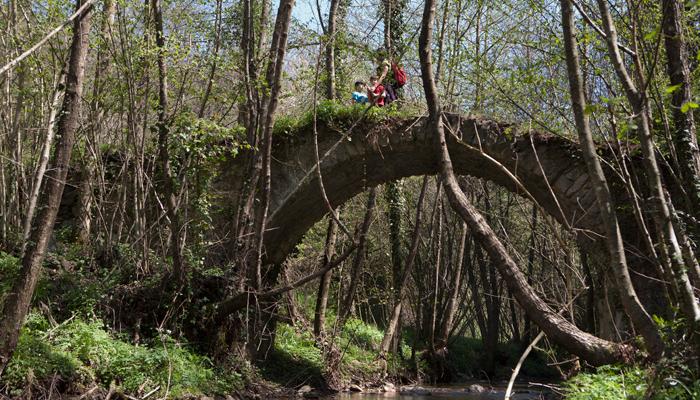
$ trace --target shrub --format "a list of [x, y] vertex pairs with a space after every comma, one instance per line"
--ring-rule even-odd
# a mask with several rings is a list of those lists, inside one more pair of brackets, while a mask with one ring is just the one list
[[643, 370], [637, 367], [627, 368], [611, 366], [599, 367], [594, 373], [582, 373], [576, 376], [565, 383], [566, 400], [598, 400], [621, 399], [642, 399], [647, 387], [645, 380], [645, 374]]

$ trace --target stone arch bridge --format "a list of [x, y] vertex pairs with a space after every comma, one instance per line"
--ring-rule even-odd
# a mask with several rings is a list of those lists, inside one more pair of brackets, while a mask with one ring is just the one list
[[[446, 115], [447, 126], [461, 141], [450, 135], [448, 144], [456, 174], [488, 179], [520, 195], [527, 191], [551, 215], [561, 223], [580, 230], [580, 239], [595, 238], [602, 230], [595, 198], [584, 162], [576, 144], [564, 138], [536, 132], [524, 132], [516, 125], [503, 123], [477, 116]], [[438, 161], [426, 117], [388, 119], [381, 123], [359, 123], [347, 132], [353, 121], [333, 121], [320, 123], [317, 129], [321, 172], [326, 194], [333, 207], [340, 205], [368, 187], [410, 176], [438, 173]], [[313, 127], [298, 128], [294, 135], [275, 137], [272, 159], [272, 189], [265, 243], [267, 263], [279, 263], [288, 255], [310, 227], [328, 213], [317, 177]], [[231, 194], [227, 197], [236, 203], [243, 179], [240, 158], [234, 160], [222, 178], [228, 183]]]

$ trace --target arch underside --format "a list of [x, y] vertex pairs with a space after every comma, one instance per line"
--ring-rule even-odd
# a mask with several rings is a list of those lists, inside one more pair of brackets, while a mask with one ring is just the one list
[[[461, 144], [452, 137], [448, 138], [448, 145], [456, 173], [490, 180], [518, 194], [523, 194], [522, 186], [535, 198], [542, 208], [560, 222], [587, 233], [600, 232], [598, 210], [585, 166], [575, 143], [559, 137], [537, 133], [521, 135], [516, 126], [502, 124], [483, 118], [451, 115], [446, 118], [452, 132], [468, 145]], [[438, 173], [438, 164], [434, 149], [433, 136], [426, 127], [426, 118], [392, 120], [380, 125], [360, 125], [353, 130], [348, 139], [342, 139], [343, 131], [328, 123], [318, 129], [319, 153], [322, 158], [321, 168], [326, 195], [334, 208], [369, 187], [407, 177]], [[273, 189], [265, 242], [268, 263], [280, 263], [301, 239], [307, 230], [328, 213], [328, 208], [323, 199], [315, 170], [316, 161], [312, 131], [279, 141], [273, 151], [272, 180]], [[519, 185], [488, 157], [499, 163], [520, 181]], [[325, 158], [324, 153], [339, 141], [343, 141]]]

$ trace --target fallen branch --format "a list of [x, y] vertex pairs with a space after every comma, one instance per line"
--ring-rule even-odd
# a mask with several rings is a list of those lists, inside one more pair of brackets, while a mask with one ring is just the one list
[[158, 386], [157, 387], [150, 391], [148, 393], [141, 397], [141, 400], [145, 400], [146, 399], [158, 391], [162, 387]]
[[541, 331], [528, 346], [523, 353], [520, 358], [514, 370], [508, 383], [507, 389], [505, 393], [504, 400], [510, 400], [512, 393], [513, 386], [516, 378], [524, 362], [530, 353], [534, 348], [539, 341], [544, 337], [544, 333], [545, 332]]

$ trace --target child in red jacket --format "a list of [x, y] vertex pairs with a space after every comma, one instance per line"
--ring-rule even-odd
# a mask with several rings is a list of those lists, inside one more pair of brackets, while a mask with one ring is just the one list
[[380, 84], [377, 76], [371, 76], [370, 79], [370, 83], [368, 87], [368, 96], [371, 102], [379, 107], [383, 107], [385, 103], [384, 99], [386, 95], [384, 86]]

